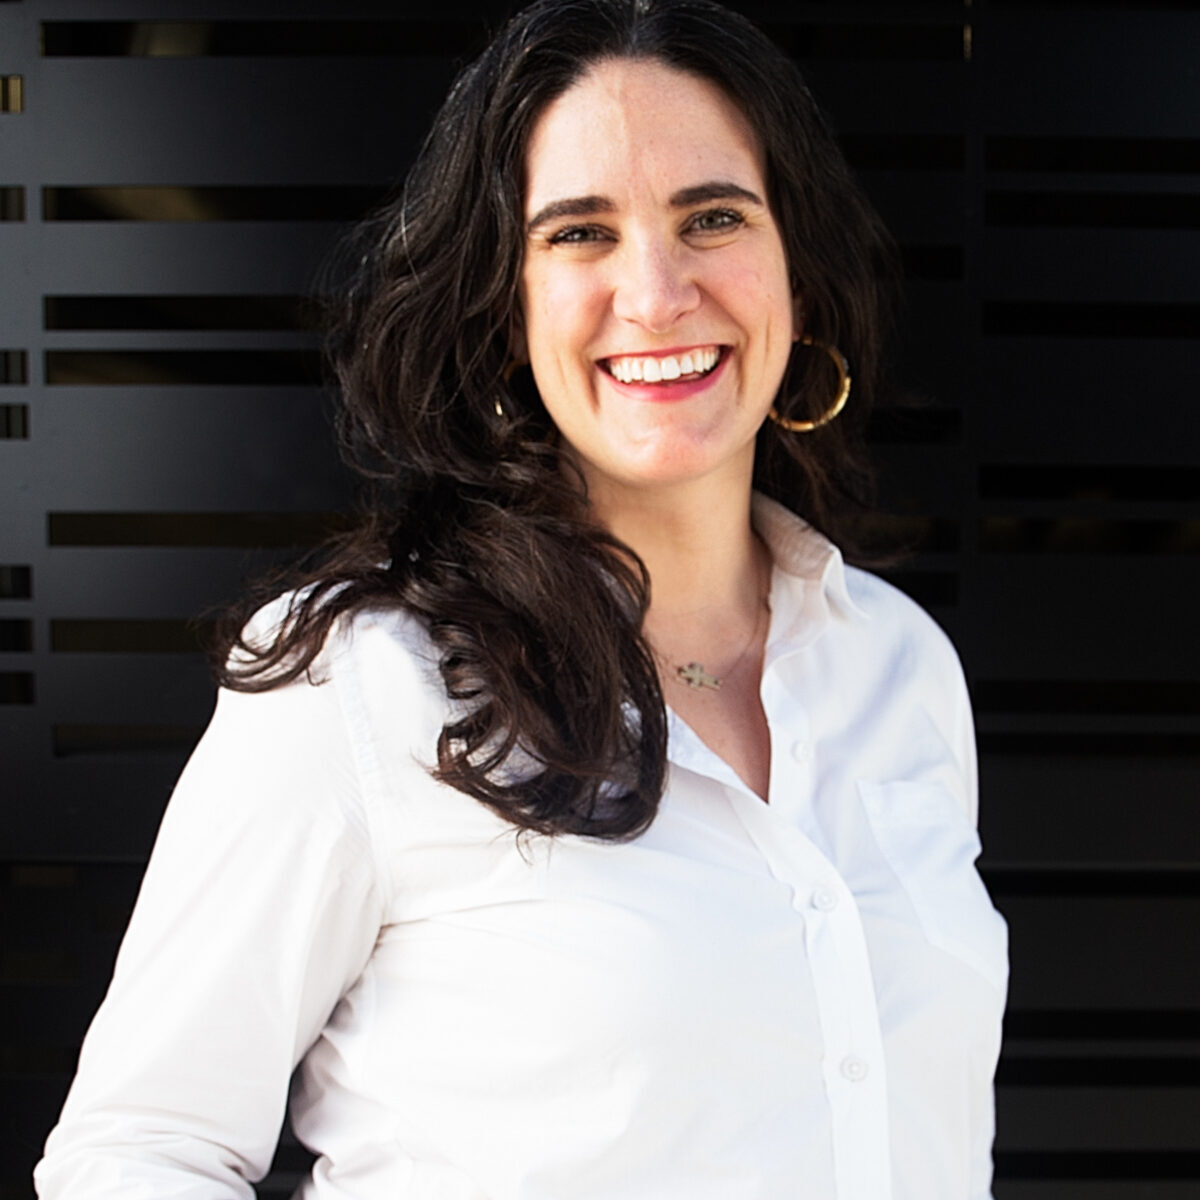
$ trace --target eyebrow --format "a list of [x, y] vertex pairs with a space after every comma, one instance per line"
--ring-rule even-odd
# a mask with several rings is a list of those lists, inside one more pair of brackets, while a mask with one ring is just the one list
[[538, 211], [528, 222], [527, 231], [532, 232], [540, 226], [548, 222], [566, 217], [574, 217], [589, 216], [598, 213], [615, 211], [616, 207], [612, 200], [597, 194], [579, 197], [557, 200], [548, 204]]
[[[669, 205], [674, 208], [684, 208], [716, 200], [741, 200], [763, 207], [764, 201], [755, 193], [730, 181], [710, 181], [678, 190], [669, 197]], [[616, 211], [616, 204], [609, 198], [597, 194], [553, 201], [538, 211], [528, 222], [527, 231], [531, 233], [548, 222], [566, 217], [579, 217]]]
[[761, 206], [765, 203], [757, 194], [730, 181], [712, 181], [682, 189], [671, 196], [669, 201], [672, 207], [687, 207], [715, 200], [732, 200], [739, 199]]

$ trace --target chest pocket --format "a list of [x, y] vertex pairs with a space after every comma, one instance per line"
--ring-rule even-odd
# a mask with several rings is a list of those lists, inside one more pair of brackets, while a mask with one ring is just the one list
[[878, 846], [915, 909], [925, 935], [932, 945], [962, 960], [1001, 992], [1007, 988], [1007, 923], [994, 908], [974, 865], [981, 849], [977, 833], [953, 795], [939, 784], [904, 781], [877, 783], [860, 781], [857, 788]]

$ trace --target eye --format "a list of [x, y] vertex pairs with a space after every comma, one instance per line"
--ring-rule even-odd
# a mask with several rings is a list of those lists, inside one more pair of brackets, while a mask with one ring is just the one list
[[606, 230], [596, 226], [588, 225], [571, 225], [558, 230], [551, 234], [547, 239], [551, 245], [581, 245], [608, 239], [609, 235]]
[[693, 215], [688, 223], [689, 231], [700, 233], [719, 233], [728, 232], [744, 224], [744, 216], [735, 210], [722, 208], [715, 208], [702, 211]]

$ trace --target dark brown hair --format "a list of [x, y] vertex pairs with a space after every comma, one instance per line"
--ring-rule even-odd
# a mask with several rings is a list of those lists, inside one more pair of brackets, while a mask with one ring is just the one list
[[[589, 519], [584, 485], [566, 459], [527, 370], [506, 379], [525, 235], [521, 192], [526, 145], [539, 113], [601, 59], [650, 58], [716, 83], [739, 105], [762, 142], [771, 207], [781, 231], [794, 286], [804, 300], [806, 333], [841, 347], [856, 383], [852, 404], [838, 420], [808, 436], [787, 435], [766, 422], [757, 446], [755, 482], [846, 548], [846, 517], [861, 512], [868, 496], [861, 430], [875, 392], [896, 275], [893, 244], [857, 187], [797, 67], [747, 20], [707, 0], [539, 0], [518, 14], [455, 83], [400, 194], [361, 224], [345, 248], [349, 270], [330, 323], [329, 351], [340, 392], [339, 433], [346, 457], [368, 481], [360, 526], [329, 549], [319, 566], [294, 578], [288, 617], [272, 646], [247, 648], [237, 632], [261, 590], [230, 620], [220, 652], [219, 681], [242, 691], [266, 690], [308, 671], [336, 620], [367, 607], [408, 609], [429, 628], [448, 696], [465, 703], [439, 736], [436, 776], [528, 830], [619, 838], [637, 835], [652, 821], [665, 778], [666, 718], [654, 662], [640, 631], [650, 585], [639, 559]], [[833, 393], [826, 354], [798, 347], [776, 401], [792, 418], [820, 413]]]

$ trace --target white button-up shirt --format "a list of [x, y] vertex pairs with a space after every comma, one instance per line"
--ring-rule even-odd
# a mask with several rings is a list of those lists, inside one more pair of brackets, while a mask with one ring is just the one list
[[672, 713], [668, 786], [652, 828], [632, 842], [525, 838], [471, 798], [432, 781], [427, 769], [449, 708], [426, 632], [405, 613], [360, 614], [330, 643], [320, 663], [321, 686], [302, 681], [261, 695], [225, 694], [170, 803], [108, 996], [87, 1036], [75, 1084], [37, 1175], [41, 1197], [179, 1200], [247, 1197], [268, 1167], [289, 1095], [295, 1131], [320, 1157], [299, 1195], [314, 1200], [970, 1200], [990, 1195], [993, 1079], [1006, 981], [1006, 935], [977, 875], [975, 763], [969, 705], [955, 653], [931, 619], [882, 581], [842, 565], [838, 551], [777, 505], [757, 497], [754, 518], [775, 559], [762, 698], [773, 741], [768, 805]]

